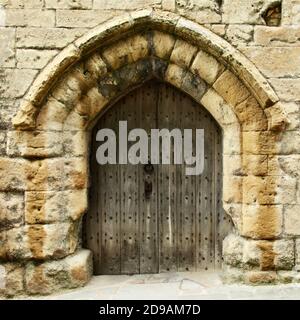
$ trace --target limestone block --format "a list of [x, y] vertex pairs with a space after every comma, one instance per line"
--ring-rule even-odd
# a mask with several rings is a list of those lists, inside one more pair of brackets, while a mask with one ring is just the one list
[[[70, 65], [74, 63], [80, 59], [80, 53], [78, 49], [73, 45], [69, 45], [56, 56], [43, 70], [34, 81], [27, 94], [27, 99], [30, 99], [31, 102], [36, 105], [40, 105], [43, 100], [44, 100], [45, 96], [53, 85], [53, 79], [55, 79], [59, 76], [63, 74]], [[67, 79], [64, 79], [67, 85], [71, 86], [70, 82], [75, 82], [74, 77], [76, 77], [76, 80], [82, 85], [84, 77], [80, 77], [78, 74], [78, 67], [69, 76]], [[80, 85], [77, 86], [80, 87]]]
[[1, 98], [15, 99], [23, 96], [30, 86], [38, 71], [29, 69], [4, 69], [2, 72], [0, 68], [0, 86]]
[[0, 192], [0, 208], [1, 206], [0, 215], [0, 230], [3, 229], [10, 228], [13, 226], [17, 226], [23, 223], [24, 213], [24, 197], [22, 193], [18, 193]]
[[207, 86], [205, 82], [200, 78], [190, 72], [187, 72], [184, 77], [182, 83], [182, 90], [187, 93], [191, 96], [197, 101], [201, 101], [201, 99], [205, 93], [207, 89]]
[[249, 240], [244, 239], [243, 244], [243, 252], [242, 261], [244, 268], [248, 269], [249, 268], [255, 268], [259, 267], [261, 259], [261, 251], [258, 245], [257, 246], [257, 241]]
[[18, 159], [4, 158], [0, 158], [0, 177], [1, 175], [0, 184], [0, 190], [2, 191], [17, 190], [21, 191], [25, 189], [26, 185], [25, 172], [25, 168], [27, 164], [27, 161]]
[[300, 105], [294, 102], [283, 102], [282, 101], [281, 106], [287, 117], [289, 122], [286, 127], [286, 130], [296, 130], [300, 128]]
[[252, 61], [267, 78], [294, 77], [298, 77], [300, 74], [300, 48], [296, 47], [282, 47], [278, 48], [272, 47], [260, 47], [249, 46], [244, 48], [241, 48], [242, 52]]
[[194, 73], [198, 75], [201, 79], [205, 80], [208, 84], [212, 84], [223, 71], [224, 71], [225, 67], [216, 60], [213, 56], [202, 50], [200, 50], [197, 54], [191, 66], [190, 70]]
[[294, 240], [282, 239], [282, 240], [278, 240], [274, 241], [273, 248], [275, 254], [274, 261], [274, 265], [276, 269], [281, 270], [290, 270], [294, 267], [295, 261], [295, 260]]
[[224, 261], [227, 264], [234, 267], [238, 267], [241, 266], [242, 259], [243, 255], [243, 247], [244, 243], [242, 238], [240, 236], [233, 234], [229, 234], [223, 241], [223, 251], [222, 253]]
[[148, 42], [145, 36], [141, 35], [136, 35], [124, 40], [118, 41], [117, 43], [110, 46], [104, 49], [102, 53], [103, 57], [113, 69], [117, 69], [126, 64], [129, 64], [145, 57], [148, 55]]
[[281, 156], [270, 156], [268, 162], [268, 171], [270, 175], [288, 175], [292, 177], [299, 177], [300, 175], [300, 155], [285, 155]]
[[2, 28], [1, 26], [0, 31], [0, 53], [1, 51], [0, 60], [0, 65], [3, 67], [14, 67], [15, 65], [15, 49], [14, 51], [15, 43], [15, 30], [12, 28]]
[[8, 0], [6, 6], [8, 8], [13, 8], [17, 9], [28, 8], [42, 8], [44, 4], [44, 1], [42, 0]]
[[242, 158], [243, 169], [245, 174], [249, 175], [260, 176], [267, 175], [268, 173], [268, 156], [264, 155], [243, 155]]
[[84, 66], [90, 77], [95, 81], [99, 78], [107, 73], [107, 67], [105, 63], [98, 52], [97, 52], [93, 54], [84, 62]]
[[287, 132], [283, 132], [281, 141], [280, 142], [280, 153], [283, 154], [299, 154], [300, 150], [300, 132], [298, 131], [285, 131]]
[[181, 84], [186, 73], [183, 69], [175, 64], [169, 64], [167, 69], [166, 71], [165, 78], [166, 82], [168, 82], [178, 88], [182, 87], [181, 86]]
[[209, 88], [206, 92], [201, 99], [200, 103], [205, 107], [219, 124], [222, 127], [227, 125], [234, 124], [238, 123], [238, 120], [233, 110], [232, 109], [224, 100], [213, 88]]
[[256, 239], [272, 239], [277, 237], [281, 234], [282, 230], [282, 205], [252, 205], [254, 206], [247, 205], [243, 205], [243, 228], [242, 235], [248, 237]]
[[223, 178], [223, 201], [227, 202], [228, 203], [241, 203], [242, 201], [242, 193], [243, 177], [238, 176], [234, 176], [224, 175]]
[[54, 27], [55, 25], [55, 12], [51, 10], [29, 9], [21, 9], [23, 10], [15, 9], [6, 9], [5, 11], [6, 15], [6, 19], [5, 23], [7, 26], [22, 27], [43, 27], [41, 28]]
[[46, 50], [24, 49], [17, 49], [16, 53], [17, 67], [17, 68], [22, 69], [30, 68], [33, 69], [41, 69], [46, 66], [46, 64], [59, 52], [56, 50]]
[[285, 108], [281, 102], [277, 102], [272, 106], [268, 108], [265, 109], [265, 113], [268, 119], [268, 129], [270, 130], [277, 131], [281, 131], [288, 127], [290, 121], [285, 111]]
[[281, 136], [271, 131], [251, 131], [247, 132], [243, 132], [242, 134], [243, 144], [243, 149], [245, 154], [274, 154], [278, 153], [280, 148], [279, 143]]
[[228, 25], [226, 32], [225, 39], [233, 45], [233, 46], [242, 47], [249, 44], [252, 41], [253, 37], [253, 31], [254, 27], [251, 25], [235, 24], [231, 24], [233, 25]]
[[25, 278], [26, 288], [28, 294], [49, 294], [62, 289], [69, 289], [79, 287], [85, 285], [90, 279], [92, 275], [92, 253], [88, 250], [79, 250], [72, 255], [60, 260], [52, 261], [39, 264], [28, 263], [26, 267]]
[[268, 5], [273, 4], [273, 0], [260, 1], [260, 0], [247, 1], [243, 0], [223, 0], [222, 10], [223, 14], [222, 15], [222, 22], [229, 24], [259, 24], [264, 25], [265, 23], [262, 17], [263, 12], [264, 12]]
[[245, 100], [250, 94], [248, 90], [246, 88], [241, 82], [234, 74], [227, 70], [221, 74], [221, 76], [217, 79], [213, 85], [213, 87], [226, 101], [228, 103], [233, 106], [235, 106]]
[[297, 179], [286, 176], [279, 177], [277, 176], [267, 176], [263, 177], [253, 176], [248, 176], [243, 178], [243, 202], [249, 204], [290, 204], [295, 203], [296, 199], [296, 191]]
[[69, 43], [73, 42], [77, 38], [84, 34], [88, 30], [85, 28], [75, 28], [71, 29], [63, 28], [18, 28], [16, 34], [16, 44], [17, 48], [29, 48], [52, 49], [61, 49], [65, 47]]
[[2, 130], [4, 131], [0, 131], [0, 156], [5, 156], [6, 154], [6, 148], [7, 138], [6, 131]]
[[296, 253], [295, 251], [296, 258], [295, 256], [296, 270], [299, 271], [300, 269], [300, 239], [296, 239], [295, 242], [295, 247]]
[[6, 232], [6, 257], [10, 260], [25, 260], [30, 259], [43, 260], [52, 258], [53, 259], [58, 259], [73, 253], [77, 249], [79, 238], [79, 222], [72, 223], [68, 222], [64, 222], [62, 223], [48, 224], [44, 225], [40, 224], [32, 225], [26, 225], [18, 228], [14, 228], [3, 232]]
[[239, 124], [235, 123], [233, 124], [223, 126], [223, 149], [224, 154], [229, 155], [237, 154], [241, 154], [241, 132], [240, 134], [241, 129]]
[[16, 157], [20, 156], [28, 158], [41, 158], [58, 156], [63, 153], [62, 134], [61, 132], [41, 131], [9, 131], [7, 135], [7, 151], [8, 155]]
[[87, 189], [82, 190], [51, 191], [29, 191], [25, 193], [25, 220], [27, 224], [39, 224], [60, 222], [69, 220], [76, 221], [87, 211]]
[[24, 268], [21, 264], [17, 263], [3, 263], [5, 264], [0, 264], [0, 294], [3, 294], [9, 297], [24, 293]]
[[282, 25], [299, 25], [300, 23], [300, 5], [298, 0], [292, 0], [288, 1], [283, 1], [282, 6]]
[[243, 131], [252, 131], [267, 130], [268, 128], [268, 123], [267, 118], [262, 109], [255, 98], [251, 96], [247, 98], [247, 99], [235, 106], [234, 110], [242, 126]]
[[254, 31], [254, 40], [255, 44], [261, 46], [284, 47], [293, 46], [297, 47], [300, 43], [300, 30], [299, 26], [282, 26], [278, 27], [260, 26], [255, 26]]
[[158, 57], [162, 59], [168, 60], [174, 47], [175, 43], [175, 38], [171, 35], [157, 31], [153, 31], [153, 44], [154, 54]]
[[90, 28], [94, 27], [103, 22], [115, 16], [117, 12], [110, 10], [81, 10], [75, 9], [77, 10], [73, 10], [67, 9], [69, 10], [57, 10], [56, 15], [56, 27], [75, 28], [79, 27], [86, 28]]
[[183, 68], [189, 68], [190, 65], [193, 58], [197, 51], [196, 47], [180, 39], [179, 38], [176, 42], [170, 58], [170, 61], [179, 66]]
[[292, 102], [300, 101], [300, 79], [298, 78], [292, 79], [286, 78], [275, 79], [277, 78], [273, 78], [269, 80], [271, 84], [274, 88], [280, 99], [285, 101], [287, 102], [291, 101]]
[[246, 284], [255, 285], [270, 284], [274, 284], [278, 281], [278, 277], [275, 271], [250, 271], [245, 274], [245, 280]]
[[36, 121], [36, 126], [37, 130], [62, 131], [64, 122], [70, 112], [70, 111], [69, 107], [50, 96], [47, 100], [46, 102], [41, 108], [38, 114]]
[[125, 0], [121, 2], [118, 0], [104, 0], [106, 1], [100, 0], [94, 0], [94, 1], [93, 5], [94, 9], [101, 9], [105, 10], [110, 9], [127, 10], [131, 10], [143, 8], [158, 5], [160, 5], [161, 1], [162, 0]]
[[74, 0], [70, 1], [68, 0], [45, 0], [45, 7], [51, 9], [91, 9], [93, 0]]
[[68, 157], [73, 157], [84, 156], [88, 154], [88, 149], [90, 145], [90, 136], [89, 132], [83, 131], [64, 131], [63, 134], [63, 142], [64, 152], [67, 158]]
[[228, 216], [230, 217], [233, 223], [235, 228], [238, 232], [239, 233], [241, 233], [242, 229], [242, 204], [230, 203], [223, 202], [223, 208]]
[[231, 176], [242, 176], [244, 173], [242, 163], [242, 159], [241, 155], [223, 155], [223, 170], [224, 174]]
[[36, 117], [38, 112], [39, 111], [37, 107], [35, 106], [30, 102], [26, 100], [22, 100], [22, 101], [19, 107], [17, 114], [13, 117], [11, 122], [16, 129], [31, 129], [35, 128], [36, 121]]
[[300, 234], [300, 205], [296, 204], [298, 205], [286, 205], [284, 208], [284, 232], [288, 235], [299, 236]]

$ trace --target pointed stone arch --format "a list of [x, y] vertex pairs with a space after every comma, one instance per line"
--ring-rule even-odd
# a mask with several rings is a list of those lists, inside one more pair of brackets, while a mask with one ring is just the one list
[[[135, 12], [115, 18], [95, 28], [71, 44], [55, 57], [38, 76], [26, 94], [13, 121], [14, 130], [8, 133], [8, 152], [10, 156], [24, 158], [21, 172], [24, 176], [26, 223], [19, 231], [25, 240], [18, 252], [18, 259], [44, 261], [65, 258], [78, 250], [80, 220], [87, 208], [89, 134], [95, 122], [118, 99], [151, 78], [167, 82], [191, 96], [211, 113], [223, 130], [223, 207], [232, 218], [238, 235], [258, 239], [272, 239], [277, 237], [280, 220], [277, 207], [271, 202], [275, 196], [278, 176], [269, 176], [268, 167], [268, 156], [276, 153], [278, 140], [288, 121], [276, 94], [254, 65], [228, 43], [200, 25], [172, 13], [149, 9]], [[42, 287], [51, 280], [41, 276], [45, 269], [37, 269], [30, 263], [32, 278], [39, 277]], [[16, 250], [8, 241], [6, 250], [9, 257]], [[266, 200], [260, 200], [265, 193], [272, 195]], [[62, 216], [54, 210], [63, 206]], [[58, 236], [54, 236], [56, 230], [60, 230]], [[33, 289], [31, 293], [37, 293], [38, 289]], [[13, 234], [7, 237], [17, 237]], [[26, 247], [27, 242], [31, 247]]]

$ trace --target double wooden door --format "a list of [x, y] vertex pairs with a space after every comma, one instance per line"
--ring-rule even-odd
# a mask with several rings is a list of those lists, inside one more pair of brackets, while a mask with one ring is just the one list
[[[202, 269], [215, 269], [220, 267], [222, 262], [222, 241], [231, 226], [231, 221], [223, 212], [221, 203], [222, 185], [222, 133], [212, 116], [200, 105], [173, 87], [159, 82], [148, 82], [120, 100], [103, 115], [95, 126], [92, 136], [91, 161], [90, 171], [91, 183], [89, 195], [90, 207], [84, 222], [84, 245], [92, 250], [94, 255], [94, 274], [123, 274], [152, 273], [172, 271], [194, 271]], [[118, 134], [119, 121], [127, 120], [129, 130], [136, 128], [142, 128], [150, 134], [150, 130], [155, 128], [204, 129], [204, 143], [205, 157], [203, 174], [196, 176], [187, 176], [185, 170], [187, 165], [169, 164], [154, 165], [148, 171], [145, 165], [119, 164], [111, 164], [99, 165], [96, 160], [96, 151], [100, 144], [95, 138], [99, 128], [111, 128]]]

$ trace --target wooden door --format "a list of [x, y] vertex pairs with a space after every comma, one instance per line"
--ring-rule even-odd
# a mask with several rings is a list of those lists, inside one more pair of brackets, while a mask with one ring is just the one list
[[[91, 154], [91, 168], [90, 207], [84, 221], [84, 244], [94, 252], [94, 274], [119, 274], [152, 273], [172, 271], [190, 271], [215, 269], [220, 268], [222, 261], [222, 241], [231, 227], [231, 222], [222, 209], [221, 201], [222, 187], [222, 133], [216, 122], [206, 110], [186, 95], [171, 86], [157, 82], [149, 82], [120, 100], [103, 115], [93, 130]], [[129, 130], [142, 127], [150, 135], [150, 130], [155, 128], [180, 129], [204, 129], [204, 140], [205, 158], [203, 174], [196, 176], [186, 176], [185, 171], [185, 164], [153, 165], [153, 172], [147, 171], [144, 165], [121, 164], [113, 165], [99, 165], [96, 160], [96, 150], [100, 143], [96, 142], [96, 132], [102, 128], [111, 128], [117, 133], [120, 120], [127, 120]], [[145, 184], [153, 186], [149, 196], [145, 193]]]

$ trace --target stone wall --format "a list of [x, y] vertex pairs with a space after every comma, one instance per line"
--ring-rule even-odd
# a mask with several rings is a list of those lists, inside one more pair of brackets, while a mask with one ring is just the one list
[[[89, 41], [80, 47], [80, 42], [64, 51], [59, 61], [54, 59], [65, 47], [101, 23], [146, 8], [175, 13], [174, 17], [165, 14], [164, 23], [154, 22], [156, 32], [165, 31], [157, 36], [154, 52], [145, 52], [142, 37], [137, 40], [135, 49], [140, 56], [131, 58], [134, 69], [141, 59], [143, 68], [148, 58], [162, 61], [159, 66], [167, 66], [162, 70], [150, 70], [199, 100], [221, 122], [224, 132], [224, 180], [224, 207], [235, 223], [236, 231], [224, 240], [224, 267], [226, 280], [259, 283], [298, 281], [300, 266], [300, 191], [299, 183], [300, 135], [300, 0], [267, 1], [225, 0], [123, 0], [0, 0], [0, 255], [0, 292], [10, 295], [26, 292], [32, 294], [45, 294], [64, 288], [70, 288], [85, 284], [91, 276], [91, 255], [87, 250], [81, 249], [80, 240], [81, 218], [87, 208], [86, 191], [88, 180], [86, 156], [88, 141], [84, 123], [78, 115], [86, 114], [88, 106], [86, 99], [75, 106], [70, 106], [77, 84], [72, 79], [82, 77], [80, 63], [89, 60], [81, 55]], [[90, 72], [98, 73], [89, 85], [90, 98], [101, 102], [97, 110], [88, 109], [95, 117], [113, 94], [104, 90], [99, 97], [93, 90], [93, 81], [99, 77], [108, 77], [107, 68], [116, 70], [118, 77], [122, 76], [122, 67], [107, 43], [107, 48], [102, 48], [101, 57], [92, 57]], [[183, 28], [174, 27], [179, 16], [199, 24], [217, 36], [211, 44], [202, 42]], [[47, 80], [55, 78], [69, 81], [69, 90]], [[128, 58], [129, 53], [124, 48], [130, 48], [136, 42], [126, 39], [120, 52]], [[61, 120], [66, 107], [71, 116], [61, 130]], [[126, 23], [120, 18], [117, 31], [121, 34], [126, 28]], [[189, 58], [181, 52], [190, 52], [193, 48], [199, 54]], [[47, 78], [38, 77], [39, 72], [46, 66]], [[254, 64], [263, 76], [256, 74], [248, 60]], [[195, 77], [199, 80], [196, 90], [191, 87]], [[286, 113], [289, 122], [287, 126], [282, 111]], [[74, 144], [74, 131], [80, 143]], [[235, 58], [239, 52], [247, 58]], [[202, 68], [201, 60], [210, 68]], [[274, 92], [266, 87], [266, 83], [270, 84]], [[282, 17], [278, 23], [278, 9]], [[37, 121], [32, 128], [31, 119]], [[239, 72], [240, 65], [244, 65], [243, 71]], [[86, 82], [79, 80], [79, 87]], [[269, 10], [275, 8], [275, 16]]]

